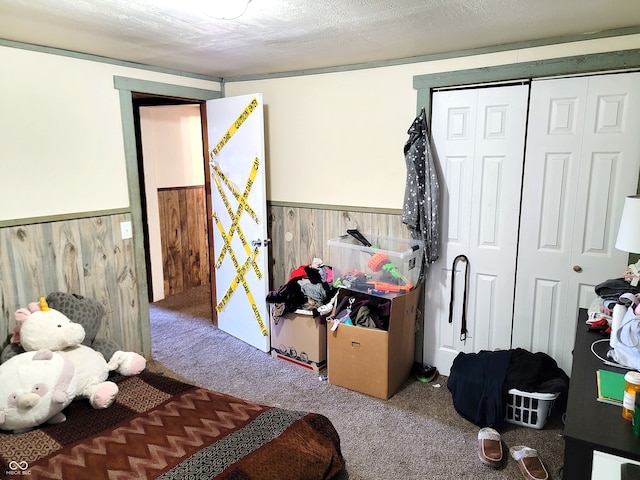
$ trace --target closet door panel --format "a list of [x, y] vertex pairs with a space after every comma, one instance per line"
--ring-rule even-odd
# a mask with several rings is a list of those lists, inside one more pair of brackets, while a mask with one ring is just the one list
[[528, 87], [521, 85], [478, 89], [478, 121], [475, 145], [474, 182], [471, 212], [471, 233], [467, 255], [470, 261], [469, 297], [467, 311], [469, 338], [466, 344], [460, 344], [468, 351], [491, 350], [498, 348], [509, 348], [511, 344], [511, 316], [512, 312], [521, 188], [523, 169], [525, 127], [526, 123]]
[[553, 252], [559, 251], [563, 247], [564, 233], [563, 225], [567, 214], [567, 190], [568, 176], [572, 161], [572, 156], [565, 154], [548, 154], [544, 156], [542, 168], [543, 172], [541, 180], [545, 186], [540, 199], [539, 211], [524, 212], [528, 215], [535, 215], [532, 217], [523, 215], [521, 228], [525, 235], [531, 234], [532, 225], [536, 220], [540, 229], [538, 237], [531, 239], [532, 244], [535, 240], [538, 249]]
[[615, 191], [616, 169], [620, 167], [620, 159], [618, 154], [604, 153], [594, 153], [591, 157], [587, 175], [585, 180], [588, 184], [586, 191], [584, 234], [580, 242], [582, 254], [609, 254], [613, 245], [611, 241], [613, 236], [617, 235], [617, 229], [609, 232], [608, 223], [608, 215], [611, 204], [614, 200]]
[[[447, 371], [459, 351], [461, 321], [449, 323], [449, 301], [452, 278], [451, 263], [456, 256], [467, 253], [471, 235], [472, 201], [477, 111], [477, 93], [472, 90], [456, 92], [442, 92], [434, 95], [434, 123], [432, 130], [434, 145], [434, 152], [441, 166], [445, 182], [441, 187], [442, 249], [440, 259], [429, 267], [425, 300], [425, 362], [438, 366], [441, 372]], [[460, 280], [464, 275], [464, 269], [459, 266], [456, 275], [454, 298], [464, 298], [464, 282]], [[453, 317], [461, 319], [462, 302], [453, 304]]]
[[[441, 258], [430, 267], [427, 280], [425, 315], [425, 362], [437, 366], [442, 374], [447, 374], [454, 358], [461, 351], [469, 352], [484, 349], [509, 348], [511, 340], [511, 314], [513, 299], [518, 224], [528, 86], [508, 86], [435, 93], [433, 101], [432, 132], [436, 154], [443, 171], [442, 232], [443, 245]], [[467, 341], [461, 339], [465, 283], [465, 271], [468, 267], [466, 317]], [[456, 268], [451, 317], [450, 308], [453, 260], [460, 255], [468, 256], [469, 264], [458, 262]]]
[[473, 333], [473, 345], [493, 345], [502, 344], [505, 340], [501, 334], [504, 333], [504, 328], [496, 320], [494, 311], [498, 302], [499, 279], [496, 275], [480, 274], [476, 274], [474, 278], [475, 290], [473, 301], [473, 308], [469, 309], [475, 312], [474, 318], [468, 321], [468, 330]]
[[533, 351], [552, 352], [565, 335], [558, 328], [566, 310], [564, 306], [568, 292], [569, 273], [567, 267], [570, 262], [573, 237], [572, 218], [574, 214], [580, 165], [583, 126], [588, 78], [570, 79], [570, 81], [552, 80], [532, 83], [524, 177], [516, 287], [513, 333], [513, 346]]
[[549, 333], [552, 327], [551, 319], [557, 316], [556, 310], [559, 308], [559, 299], [562, 293], [562, 285], [557, 281], [541, 279], [536, 279], [535, 288], [535, 311], [539, 313], [540, 321], [534, 327], [532, 333], [533, 342], [538, 346], [538, 351], [549, 351], [551, 346]]
[[[596, 297], [593, 286], [608, 279], [621, 277], [629, 255], [614, 248], [624, 197], [637, 192], [640, 143], [637, 135], [628, 133], [639, 131], [640, 107], [640, 77], [634, 73], [537, 81], [532, 83], [523, 190], [522, 211], [514, 313], [513, 346], [549, 353], [565, 371], [570, 372], [578, 308], [586, 308]], [[548, 292], [553, 284], [553, 295]]]
[[[587, 308], [596, 297], [594, 286], [608, 279], [621, 277], [628, 262], [628, 253], [614, 248], [625, 196], [637, 193], [640, 167], [640, 73], [623, 73], [589, 77], [582, 151], [582, 164], [578, 186], [578, 197], [574, 219], [574, 246], [567, 270], [571, 278], [566, 305], [565, 321], [563, 325], [564, 341], [558, 339], [556, 353], [558, 362], [569, 371], [577, 318], [577, 308]], [[580, 272], [572, 270], [575, 265], [580, 266]]]
[[446, 193], [448, 200], [447, 207], [443, 212], [449, 226], [447, 238], [448, 242], [459, 245], [466, 243], [469, 237], [470, 212], [468, 208], [462, 207], [470, 202], [470, 194], [472, 166], [473, 156], [466, 156], [456, 155], [445, 157], [445, 170], [450, 181]]

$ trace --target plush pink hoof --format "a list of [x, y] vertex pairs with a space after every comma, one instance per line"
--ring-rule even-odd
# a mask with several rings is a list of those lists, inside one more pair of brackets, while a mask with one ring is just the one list
[[112, 382], [104, 382], [97, 387], [95, 391], [91, 397], [90, 402], [93, 408], [99, 409], [103, 409], [109, 407], [114, 401], [118, 393], [118, 388], [116, 384]]

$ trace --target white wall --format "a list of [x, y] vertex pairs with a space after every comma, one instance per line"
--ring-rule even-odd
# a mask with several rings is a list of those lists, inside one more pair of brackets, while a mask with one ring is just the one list
[[147, 167], [153, 170], [153, 175], [155, 179], [154, 189], [187, 186], [204, 185], [205, 175], [202, 141], [202, 129], [199, 103], [192, 105], [177, 105], [142, 107], [140, 112], [144, 162], [145, 166], [145, 176], [147, 176]]
[[[273, 201], [401, 209], [406, 173], [403, 152], [407, 130], [415, 116], [416, 96], [412, 82], [415, 75], [583, 54], [640, 48], [640, 35], [635, 35], [414, 64], [285, 78], [226, 83], [226, 96], [262, 92], [266, 106], [267, 198]], [[113, 86], [114, 75], [219, 91], [219, 84], [214, 82], [8, 47], [0, 47], [0, 171], [0, 220], [125, 208], [129, 206], [118, 91]]]
[[267, 160], [267, 199], [274, 201], [402, 209], [406, 171], [403, 151], [408, 129], [416, 115], [416, 92], [413, 88], [413, 77], [417, 75], [570, 56], [636, 48], [640, 47], [640, 35], [635, 35], [467, 57], [395, 66], [325, 74], [229, 83], [225, 85], [225, 96], [262, 92], [266, 108]]
[[0, 77], [0, 220], [5, 220], [124, 208], [129, 206], [122, 125], [118, 91], [114, 87], [114, 75], [171, 84], [220, 91], [219, 83], [198, 79], [161, 73], [8, 47], [0, 47], [0, 63], [2, 70]]
[[205, 185], [200, 105], [172, 105], [140, 107], [140, 121], [144, 166], [149, 248], [153, 293], [152, 301], [156, 301], [164, 298], [163, 266], [158, 199], [158, 188]]

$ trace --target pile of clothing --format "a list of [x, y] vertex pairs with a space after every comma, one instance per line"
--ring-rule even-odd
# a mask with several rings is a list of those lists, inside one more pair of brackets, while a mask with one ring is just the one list
[[352, 292], [352, 294], [343, 296], [336, 308], [336, 315], [326, 320], [330, 321], [369, 328], [381, 329], [387, 331], [389, 327], [389, 321], [391, 310], [391, 300], [366, 294]]
[[266, 301], [271, 305], [271, 313], [275, 324], [282, 315], [300, 310], [311, 311], [314, 318], [321, 315], [327, 315], [332, 311], [334, 302], [337, 295], [337, 290], [333, 285], [333, 275], [331, 267], [325, 265], [321, 258], [314, 258], [310, 264], [300, 266], [290, 273], [289, 280], [277, 290], [267, 293]]
[[628, 307], [637, 305], [640, 292], [640, 286], [634, 282], [627, 281], [626, 277], [607, 280], [595, 286], [595, 292], [599, 297], [588, 307], [588, 317], [586, 323], [590, 331], [598, 331], [607, 336], [610, 336], [612, 332], [613, 316], [614, 307], [618, 304]]
[[447, 385], [452, 395], [454, 407], [460, 415], [480, 427], [492, 427], [498, 429], [502, 427], [505, 414], [505, 400], [509, 389], [515, 388], [524, 392], [559, 393], [553, 407], [554, 413], [563, 413], [566, 409], [569, 386], [569, 378], [552, 357], [542, 352], [533, 353], [521, 348], [516, 349], [492, 351], [481, 351], [477, 353], [459, 353], [453, 363]]

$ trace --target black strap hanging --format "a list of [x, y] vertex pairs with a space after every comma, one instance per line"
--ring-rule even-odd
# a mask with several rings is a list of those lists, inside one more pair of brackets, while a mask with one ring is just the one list
[[449, 323], [451, 324], [453, 321], [454, 295], [455, 289], [455, 284], [456, 266], [459, 261], [465, 261], [464, 291], [463, 295], [462, 318], [460, 338], [461, 341], [466, 342], [466, 338], [468, 333], [467, 329], [466, 314], [467, 288], [470, 262], [465, 255], [459, 255], [453, 260], [452, 271], [451, 290], [449, 310]]

